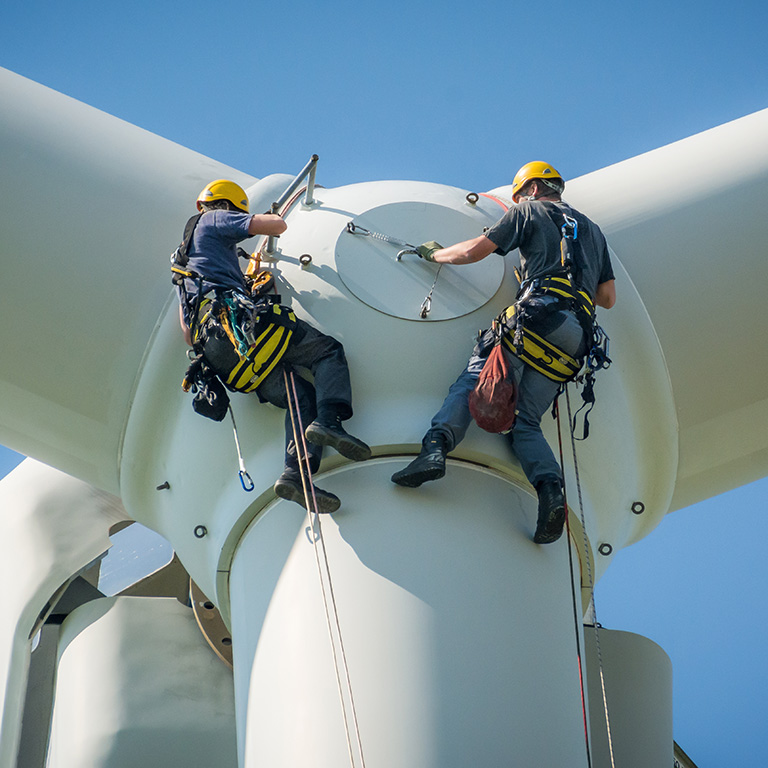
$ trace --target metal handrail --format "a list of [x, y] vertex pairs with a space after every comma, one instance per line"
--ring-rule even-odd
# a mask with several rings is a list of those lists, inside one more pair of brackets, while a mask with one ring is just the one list
[[[288, 200], [304, 180], [305, 178], [309, 177], [307, 184], [304, 200], [304, 204], [308, 206], [314, 204], [314, 199], [313, 195], [315, 183], [316, 168], [319, 157], [317, 154], [313, 154], [310, 160], [277, 200], [271, 204], [271, 212], [276, 214], [284, 203]], [[268, 239], [264, 253], [271, 254], [275, 252], [275, 246], [276, 236], [272, 235]]]

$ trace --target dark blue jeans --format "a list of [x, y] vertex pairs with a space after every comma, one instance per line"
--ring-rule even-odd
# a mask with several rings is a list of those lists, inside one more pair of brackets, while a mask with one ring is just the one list
[[[551, 405], [559, 389], [559, 384], [524, 363], [505, 348], [504, 352], [518, 387], [518, 412], [512, 431], [506, 436], [528, 479], [534, 487], [543, 480], [555, 479], [561, 477], [561, 469], [541, 430], [541, 418]], [[468, 403], [469, 394], [474, 388], [490, 349], [481, 352], [476, 347], [464, 370], [450, 388], [441, 408], [433, 418], [431, 428], [447, 437], [449, 451], [455, 448], [464, 437], [472, 419]], [[580, 357], [587, 351], [583, 331], [575, 315], [570, 312], [563, 312], [563, 323], [547, 334], [545, 338], [573, 357]]]

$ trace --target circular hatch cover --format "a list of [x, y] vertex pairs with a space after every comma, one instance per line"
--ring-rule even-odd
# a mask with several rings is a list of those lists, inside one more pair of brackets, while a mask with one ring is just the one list
[[[356, 297], [371, 307], [389, 315], [405, 319], [430, 321], [450, 319], [468, 314], [487, 303], [497, 291], [504, 277], [504, 260], [499, 254], [492, 254], [478, 263], [466, 265], [441, 265], [427, 262], [412, 253], [403, 254], [398, 261], [396, 255], [405, 245], [386, 241], [376, 234], [414, 245], [433, 239], [447, 245], [473, 238], [482, 233], [483, 222], [456, 209], [431, 203], [415, 202], [398, 202], [372, 208], [353, 218], [354, 233], [345, 228], [336, 242], [336, 262], [338, 274], [345, 285]], [[431, 290], [431, 303], [426, 302]]]

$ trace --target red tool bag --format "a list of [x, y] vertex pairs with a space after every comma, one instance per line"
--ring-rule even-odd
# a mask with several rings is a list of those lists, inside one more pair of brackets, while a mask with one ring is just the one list
[[517, 387], [511, 374], [501, 344], [496, 342], [480, 374], [475, 389], [469, 394], [469, 410], [479, 427], [491, 433], [502, 433], [511, 429], [515, 420], [517, 400]]

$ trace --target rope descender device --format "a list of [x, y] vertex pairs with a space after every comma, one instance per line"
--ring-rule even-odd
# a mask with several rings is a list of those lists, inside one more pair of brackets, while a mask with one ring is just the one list
[[398, 246], [401, 248], [396, 255], [395, 260], [400, 261], [403, 255], [411, 253], [418, 254], [416, 246], [394, 237], [381, 233], [370, 231], [350, 221], [346, 226], [346, 231], [351, 234], [357, 234], [369, 237]]

